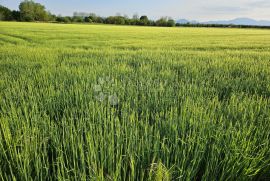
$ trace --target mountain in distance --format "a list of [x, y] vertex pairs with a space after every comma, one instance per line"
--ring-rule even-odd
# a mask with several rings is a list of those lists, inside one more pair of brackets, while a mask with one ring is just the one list
[[203, 22], [191, 21], [185, 19], [181, 19], [177, 21], [177, 23], [184, 24], [190, 23], [191, 24], [195, 24], [199, 23], [204, 24], [218, 24], [231, 25], [229, 24], [236, 25], [243, 25], [260, 26], [270, 26], [270, 21], [264, 20], [256, 20], [249, 18], [235, 18], [237, 19], [229, 20], [212, 21]]
[[219, 21], [215, 21], [201, 22], [204, 24], [223, 24], [230, 25], [228, 24], [239, 25], [244, 25], [261, 26], [270, 26], [270, 21], [262, 20], [256, 20], [249, 18], [235, 18], [237, 19], [229, 20]]
[[186, 24], [190, 22], [189, 20], [185, 19], [180, 19], [175, 22], [181, 24]]
[[194, 20], [190, 20], [192, 21], [185, 19], [180, 19], [176, 21], [176, 23], [183, 24], [189, 24], [187, 23], [192, 24], [198, 24], [199, 22]]

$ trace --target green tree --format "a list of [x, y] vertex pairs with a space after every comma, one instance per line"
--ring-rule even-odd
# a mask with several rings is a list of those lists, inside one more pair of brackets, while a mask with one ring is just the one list
[[48, 13], [45, 8], [46, 7], [42, 5], [31, 0], [26, 0], [22, 2], [21, 2], [19, 6], [21, 18], [22, 21], [47, 21], [48, 19]]
[[142, 17], [141, 15], [140, 20], [144, 21], [148, 21], [148, 17], [145, 15], [143, 16]]
[[106, 23], [109, 24], [113, 24], [124, 25], [125, 23], [125, 18], [121, 16], [111, 16], [107, 18], [106, 19]]
[[56, 21], [58, 22], [65, 23], [70, 23], [72, 20], [72, 18], [68, 16], [64, 17], [63, 17], [59, 15], [59, 16], [56, 17]]
[[48, 21], [54, 22], [55, 20], [56, 22], [56, 15], [52, 14], [53, 13], [48, 12]]
[[159, 26], [167, 26], [167, 18], [165, 17], [164, 17], [160, 18], [160, 19], [156, 21], [156, 25]]
[[5, 7], [0, 5], [0, 20], [6, 21], [13, 20], [12, 13], [13, 12], [9, 9]]
[[20, 11], [13, 10], [12, 13], [12, 19], [16, 21], [20, 21], [21, 17], [20, 19]]
[[97, 21], [97, 17], [96, 14], [92, 13], [89, 13], [91, 14], [87, 17], [89, 18], [91, 22], [96, 22]]
[[167, 23], [167, 26], [170, 27], [175, 27], [176, 24], [174, 20], [173, 19], [169, 19]]
[[78, 23], [84, 22], [84, 18], [79, 16], [75, 16], [72, 18], [72, 22], [80, 22]]
[[149, 24], [149, 20], [147, 16], [143, 15], [145, 16], [141, 16], [140, 19], [140, 25], [144, 25], [145, 26]]
[[96, 23], [104, 23], [104, 18], [103, 18], [99, 16], [97, 16], [96, 21]]
[[85, 17], [84, 20], [85, 23], [92, 23], [92, 21], [89, 17]]

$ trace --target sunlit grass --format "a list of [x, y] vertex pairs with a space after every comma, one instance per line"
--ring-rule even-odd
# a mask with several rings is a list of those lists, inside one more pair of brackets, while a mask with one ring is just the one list
[[30, 23], [18, 23], [0, 22], [0, 180], [156, 180], [261, 180], [270, 178], [270, 30], [242, 29], [178, 28], [140, 27], [98, 25], [69, 25]]

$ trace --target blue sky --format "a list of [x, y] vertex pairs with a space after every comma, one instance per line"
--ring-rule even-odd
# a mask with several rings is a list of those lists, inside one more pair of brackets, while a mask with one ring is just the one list
[[[65, 0], [37, 0], [35, 1], [45, 5], [48, 10], [55, 14], [68, 15], [72, 15], [74, 11], [81, 12], [93, 12], [102, 16], [114, 15], [119, 13], [131, 16], [135, 13], [142, 15], [146, 14], [153, 19], [156, 19], [162, 16], [169, 16], [176, 19], [180, 19], [184, 18], [192, 20], [198, 20], [202, 21], [211, 20], [231, 19], [239, 17], [247, 17], [257, 19], [270, 20], [270, 0]], [[20, 2], [20, 0], [0, 0], [0, 4], [8, 7], [12, 9], [17, 9]]]

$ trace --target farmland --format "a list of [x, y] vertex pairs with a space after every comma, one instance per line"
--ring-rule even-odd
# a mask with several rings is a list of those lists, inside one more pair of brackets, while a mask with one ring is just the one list
[[179, 28], [139, 27], [101, 25], [90, 25], [0, 22], [0, 180], [261, 180], [270, 178], [270, 31], [257, 29]]

